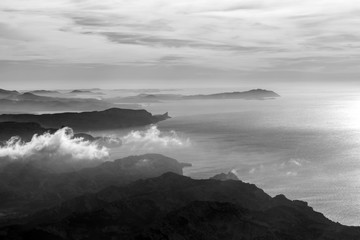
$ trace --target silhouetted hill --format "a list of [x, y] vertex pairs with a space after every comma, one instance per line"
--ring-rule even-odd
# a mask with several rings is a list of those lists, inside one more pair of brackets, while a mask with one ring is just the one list
[[[40, 124], [33, 122], [0, 122], [0, 143], [8, 140], [12, 137], [16, 136], [21, 138], [21, 140], [26, 142], [30, 141], [35, 134], [40, 135], [41, 135], [47, 132], [49, 133], [53, 133], [60, 129], [50, 128], [45, 128], [40, 125]], [[83, 133], [75, 133], [73, 137], [74, 138], [83, 138], [84, 140], [93, 141], [99, 140], [105, 138], [99, 137], [94, 137], [89, 134]]]
[[16, 91], [12, 91], [3, 89], [0, 89], [0, 99], [10, 97], [15, 95], [19, 95], [20, 93]]
[[26, 122], [22, 123], [14, 122], [0, 122], [0, 142], [5, 141], [9, 139], [14, 136], [19, 136], [22, 140], [27, 141], [31, 140], [34, 134], [42, 134], [46, 132], [54, 132], [57, 130], [55, 129], [49, 129], [43, 128], [40, 124], [32, 122]]
[[70, 92], [69, 93], [69, 94], [82, 95], [104, 95], [104, 93], [100, 92], [96, 92], [89, 90], [74, 90]]
[[[0, 99], [0, 107], [3, 112], [17, 113], [22, 112], [42, 112], [46, 111], [50, 112], [59, 111], [75, 111], [98, 110], [102, 110], [116, 106], [116, 105], [106, 102], [100, 100], [92, 99], [77, 99], [69, 98], [67, 99], [63, 98], [60, 100], [57, 98], [47, 97], [43, 96], [39, 96], [33, 99], [30, 99], [25, 96], [27, 99], [17, 99], [17, 96], [13, 97], [10, 99]], [[19, 97], [24, 98], [24, 96]]]
[[89, 91], [75, 90], [74, 90], [69, 93], [84, 93], [85, 92], [86, 93], [91, 91]]
[[172, 100], [194, 100], [227, 99], [234, 99], [257, 100], [263, 100], [276, 98], [281, 96], [274, 92], [261, 89], [253, 89], [253, 90], [242, 92], [228, 92], [212, 94], [202, 95], [191, 95], [169, 94], [140, 94], [135, 96], [110, 98], [106, 99], [106, 101], [117, 103], [120, 102], [143, 103], [141, 102], [149, 103], [154, 102], [152, 103], [163, 101]]
[[183, 95], [175, 94], [138, 94], [140, 95], [125, 97], [120, 97], [110, 98], [106, 99], [107, 101], [116, 103], [118, 102], [141, 103], [155, 103], [166, 100], [182, 100], [184, 96]]
[[48, 101], [55, 100], [54, 98], [50, 97], [36, 95], [36, 94], [28, 92], [24, 92], [26, 93], [15, 95], [13, 95], [7, 98], [7, 99], [11, 100], [26, 101], [24, 100], [39, 101]]
[[29, 92], [21, 93], [15, 91], [11, 91], [0, 89], [0, 107], [3, 112], [9, 112], [13, 113], [22, 112], [65, 111], [73, 111], [96, 110], [104, 110], [108, 108], [115, 107], [116, 105], [98, 99], [90, 98], [80, 98], [64, 97], [60, 92], [43, 90], [37, 90]]
[[87, 194], [65, 202], [58, 207], [39, 213], [27, 219], [27, 224], [8, 227], [0, 229], [0, 234], [8, 239], [38, 239], [44, 235], [48, 239], [125, 239], [129, 240], [142, 239], [164, 239], [175, 240], [179, 239], [214, 240], [240, 239], [293, 240], [353, 240], [360, 239], [360, 228], [343, 226], [329, 220], [320, 213], [316, 212], [303, 201], [292, 201], [281, 195], [272, 198], [254, 185], [234, 180], [228, 180], [224, 181], [212, 179], [206, 180], [197, 180], [171, 173], [167, 173], [159, 177], [135, 182], [124, 187], [111, 187], [94, 194]]
[[60, 92], [51, 90], [35, 90], [33, 91], [28, 91], [31, 93], [41, 95], [45, 94], [43, 95], [56, 94], [61, 94]]
[[261, 89], [256, 89], [252, 90], [243, 92], [229, 92], [213, 94], [205, 95], [193, 95], [183, 97], [186, 99], [237, 99], [258, 100], [263, 100], [271, 98], [276, 98], [281, 96], [272, 91], [265, 90]]
[[105, 129], [115, 129], [132, 127], [137, 126], [142, 126], [158, 122], [169, 118], [168, 114], [166, 113], [162, 115], [153, 115], [145, 110], [136, 110], [126, 109], [112, 108], [107, 110], [101, 111], [74, 113], [69, 113], [43, 114], [39, 115], [33, 114], [6, 114], [0, 115], [0, 121], [27, 122], [36, 122], [47, 128], [58, 128], [62, 126], [67, 126], [72, 128], [76, 131], [83, 131]]
[[31, 212], [58, 204], [65, 200], [78, 196], [85, 193], [98, 191], [112, 185], [119, 186], [132, 182], [136, 180], [159, 176], [164, 173], [171, 172], [182, 174], [182, 168], [188, 165], [179, 162], [174, 159], [158, 154], [144, 154], [146, 155], [133, 156], [97, 164], [98, 166], [65, 173], [55, 173], [46, 169], [41, 165], [36, 162], [14, 162], [0, 168], [0, 213], [4, 211], [9, 213], [9, 209], [13, 212], [22, 213], [22, 214]]
[[239, 180], [237, 176], [238, 175], [236, 175], [232, 172], [230, 172], [226, 174], [224, 173], [218, 174], [210, 178], [211, 179], [219, 180], [223, 181], [230, 180]]

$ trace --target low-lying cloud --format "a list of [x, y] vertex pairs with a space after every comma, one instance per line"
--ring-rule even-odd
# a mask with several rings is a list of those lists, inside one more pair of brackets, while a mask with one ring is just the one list
[[36, 162], [42, 164], [48, 163], [63, 164], [90, 162], [94, 162], [104, 160], [109, 157], [109, 149], [98, 144], [99, 143], [87, 141], [82, 138], [73, 138], [74, 134], [72, 129], [65, 127], [52, 134], [50, 133], [45, 133], [42, 135], [34, 135], [30, 142], [24, 142], [18, 137], [13, 137], [4, 144], [0, 149], [0, 165], [10, 162]]
[[185, 147], [190, 145], [190, 139], [184, 139], [178, 136], [178, 135], [175, 131], [161, 132], [155, 125], [143, 131], [132, 131], [128, 134], [126, 136], [122, 137], [122, 141], [123, 147], [129, 147], [134, 150], [138, 149], [145, 150], [152, 150], [162, 148], [178, 148]]
[[0, 147], [0, 169], [11, 163], [31, 163], [38, 167], [58, 172], [69, 171], [87, 167], [95, 166], [104, 161], [111, 160], [111, 153], [113, 153], [113, 158], [117, 159], [117, 152], [123, 156], [141, 152], [146, 153], [150, 151], [161, 152], [164, 150], [186, 147], [190, 145], [190, 140], [179, 136], [175, 131], [169, 131], [161, 132], [155, 125], [143, 130], [132, 131], [124, 136], [119, 136], [113, 135], [100, 138], [94, 141], [89, 141], [81, 137], [75, 137], [72, 129], [67, 127], [60, 129], [54, 133], [45, 133], [41, 135], [34, 135], [30, 142], [24, 142], [18, 137], [14, 136], [6, 142]]

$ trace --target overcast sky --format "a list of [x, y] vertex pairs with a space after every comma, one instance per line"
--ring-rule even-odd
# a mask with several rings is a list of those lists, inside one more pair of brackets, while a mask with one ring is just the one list
[[105, 88], [138, 87], [161, 87], [242, 86], [267, 87], [276, 84], [290, 85], [299, 82], [309, 84], [328, 82], [340, 84], [355, 84], [360, 74], [360, 0], [178, 0], [0, 0], [0, 88], [40, 88], [101, 87]]

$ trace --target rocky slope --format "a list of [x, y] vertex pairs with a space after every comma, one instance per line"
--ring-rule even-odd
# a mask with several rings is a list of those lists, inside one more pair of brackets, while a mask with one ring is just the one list
[[34, 163], [26, 163], [18, 162], [6, 165], [0, 169], [0, 212], [8, 212], [10, 210], [19, 214], [27, 214], [31, 212], [58, 204], [65, 200], [78, 196], [85, 193], [95, 192], [112, 185], [121, 186], [140, 179], [155, 177], [167, 172], [173, 172], [178, 174], [182, 174], [182, 170], [186, 165], [178, 162], [174, 159], [158, 154], [145, 154], [147, 155], [132, 156], [112, 161], [105, 162], [91, 168], [87, 168], [76, 171], [64, 173], [54, 173], [38, 166]]
[[138, 239], [166, 239], [172, 240], [182, 239], [210, 240], [223, 239], [306, 240], [360, 239], [360, 227], [347, 227], [331, 221], [301, 201], [291, 201], [282, 195], [271, 197], [254, 185], [237, 180], [219, 180], [215, 179], [203, 180], [196, 180], [173, 173], [167, 173], [159, 177], [145, 180], [141, 180], [123, 187], [111, 187], [94, 194], [88, 194], [65, 202], [58, 207], [38, 213], [27, 219], [23, 219], [23, 224], [4, 227], [0, 230], [0, 235], [9, 239], [125, 239], [133, 240]]

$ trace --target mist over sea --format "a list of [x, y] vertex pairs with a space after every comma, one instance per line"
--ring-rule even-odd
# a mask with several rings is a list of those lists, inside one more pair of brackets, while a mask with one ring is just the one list
[[[269, 100], [176, 100], [142, 104], [143, 108], [154, 114], [168, 113], [172, 118], [154, 125], [140, 128], [89, 132], [92, 136], [108, 136], [111, 142], [104, 151], [106, 157], [103, 161], [113, 160], [131, 155], [138, 155], [148, 153], [160, 153], [183, 162], [190, 162], [193, 166], [185, 169], [185, 174], [194, 178], [207, 178], [219, 173], [233, 171], [243, 181], [253, 183], [271, 195], [283, 194], [292, 199], [304, 200], [317, 211], [324, 213], [326, 217], [346, 225], [360, 225], [360, 98], [354, 91], [321, 92], [317, 91], [298, 93], [294, 91], [281, 91], [270, 89], [280, 94], [280, 98]], [[167, 90], [149, 90], [150, 93], [159, 94], [202, 94], [234, 91], [227, 89], [199, 89], [181, 90], [169, 89]], [[131, 96], [143, 93], [139, 90], [119, 91], [108, 90], [102, 92], [108, 96]], [[48, 139], [57, 139], [63, 135], [59, 132]], [[83, 153], [81, 144], [79, 151]], [[65, 143], [71, 140], [66, 139]]]
[[[158, 147], [154, 146], [144, 151], [151, 151], [163, 153], [180, 161], [193, 163], [193, 167], [185, 169], [185, 174], [195, 178], [205, 178], [221, 172], [226, 172], [234, 169], [241, 180], [256, 184], [271, 195], [284, 194], [291, 199], [298, 199], [306, 201], [316, 210], [321, 212], [331, 219], [347, 225], [360, 225], [360, 97], [350, 92], [345, 92], [336, 94], [330, 93], [293, 95], [284, 93], [280, 99], [264, 101], [224, 100], [191, 100], [160, 103], [147, 105], [146, 109], [155, 113], [160, 113], [168, 111], [173, 118], [158, 124], [158, 128], [164, 135], [175, 130], [177, 138], [190, 142], [185, 146], [168, 146]], [[126, 155], [124, 147], [117, 153]], [[133, 149], [136, 154], [140, 149]]]

